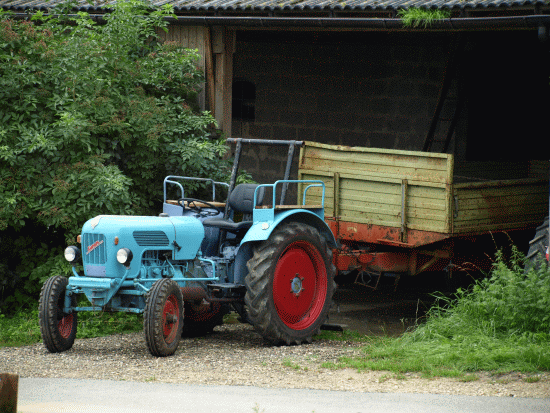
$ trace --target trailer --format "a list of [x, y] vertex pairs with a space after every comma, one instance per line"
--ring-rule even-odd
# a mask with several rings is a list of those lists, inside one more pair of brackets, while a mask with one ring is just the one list
[[[430, 270], [446, 270], [450, 276], [454, 270], [472, 264], [479, 268], [481, 263], [473, 263], [468, 253], [457, 248], [461, 240], [468, 239], [473, 246], [483, 235], [534, 228], [542, 223], [548, 214], [549, 203], [548, 161], [500, 162], [496, 161], [457, 162], [452, 154], [422, 152], [374, 148], [336, 146], [306, 141], [300, 152], [299, 180], [322, 180], [326, 188], [324, 204], [326, 220], [340, 246], [333, 251], [335, 265], [339, 272], [356, 270], [358, 282], [376, 289], [382, 275], [393, 275], [397, 281], [401, 275], [415, 275]], [[311, 192], [305, 202], [309, 204], [320, 203], [319, 195]]]

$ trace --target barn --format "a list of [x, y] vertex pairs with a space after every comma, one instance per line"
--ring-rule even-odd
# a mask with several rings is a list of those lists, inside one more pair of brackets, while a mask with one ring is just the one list
[[[165, 38], [199, 50], [207, 81], [199, 99], [202, 108], [212, 111], [226, 136], [249, 138], [304, 140], [330, 144], [453, 153], [456, 161], [492, 161], [491, 167], [478, 172], [492, 179], [525, 177], [536, 172], [527, 160], [548, 158], [550, 143], [548, 132], [550, 60], [549, 46], [550, 6], [544, 0], [413, 0], [405, 2], [398, 0], [169, 0], [178, 16], [171, 21]], [[287, 151], [262, 148], [246, 152], [242, 163], [260, 182], [282, 176]], [[30, 10], [46, 10], [58, 1], [0, 0], [1, 7], [23, 16]], [[109, 1], [97, 1], [92, 4], [79, 0], [74, 8], [99, 16], [109, 8]], [[420, 9], [428, 12], [426, 18], [406, 23], [406, 13]], [[152, 1], [160, 6], [168, 1]], [[507, 168], [498, 167], [505, 161]]]

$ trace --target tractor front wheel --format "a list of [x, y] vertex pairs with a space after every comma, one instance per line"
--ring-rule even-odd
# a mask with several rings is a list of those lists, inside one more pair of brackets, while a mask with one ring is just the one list
[[181, 337], [183, 325], [183, 303], [181, 291], [178, 285], [175, 281], [168, 279], [160, 279], [154, 283], [147, 296], [146, 304], [144, 314], [144, 331], [148, 349], [153, 356], [162, 357], [169, 356], [175, 353]]
[[335, 287], [334, 278], [336, 270], [332, 262], [332, 253], [325, 239], [315, 227], [302, 223], [292, 222], [275, 229], [267, 241], [262, 242], [255, 247], [254, 254], [247, 264], [249, 272], [245, 279], [247, 290], [245, 297], [249, 317], [254, 327], [266, 340], [276, 344], [298, 344], [311, 341], [313, 335], [318, 334], [328, 315]]
[[[77, 329], [77, 312], [65, 313], [63, 310], [65, 306], [65, 293], [68, 282], [67, 278], [60, 276], [52, 276], [44, 284], [41, 290], [39, 301], [39, 322], [41, 335], [45, 346], [48, 351], [52, 353], [61, 352], [68, 350], [73, 346]], [[71, 296], [71, 305], [76, 305], [76, 299]]]

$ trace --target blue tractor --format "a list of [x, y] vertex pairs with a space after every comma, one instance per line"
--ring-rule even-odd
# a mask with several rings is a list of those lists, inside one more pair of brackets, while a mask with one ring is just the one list
[[[39, 306], [40, 331], [46, 348], [51, 352], [61, 352], [72, 348], [76, 334], [78, 313], [82, 311], [107, 311], [143, 314], [147, 348], [153, 356], [168, 356], [176, 352], [181, 336], [207, 333], [222, 322], [224, 314], [232, 307], [268, 341], [275, 344], [298, 344], [311, 341], [327, 318], [335, 286], [333, 279], [336, 271], [332, 261], [332, 249], [336, 246], [334, 237], [324, 220], [324, 185], [322, 181], [288, 180], [294, 148], [302, 142], [227, 139], [236, 144], [235, 159], [229, 184], [206, 179], [169, 176], [164, 181], [164, 211], [158, 216], [96, 216], [85, 223], [78, 239], [81, 246], [68, 246], [65, 251], [65, 258], [74, 265], [72, 277], [53, 276], [46, 281], [41, 291]], [[243, 143], [290, 146], [285, 178], [272, 184], [235, 184]], [[211, 192], [208, 200], [187, 197], [184, 188], [188, 181], [205, 184]], [[294, 186], [301, 205], [285, 205], [286, 189]], [[306, 194], [318, 197], [318, 205], [305, 205]], [[216, 202], [216, 194], [228, 193], [226, 202]], [[179, 193], [176, 201], [167, 199], [170, 191]], [[76, 270], [77, 263], [83, 264], [83, 274]]]

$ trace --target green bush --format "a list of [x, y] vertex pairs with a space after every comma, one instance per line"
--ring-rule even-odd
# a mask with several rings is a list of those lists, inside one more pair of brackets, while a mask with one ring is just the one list
[[167, 29], [165, 17], [171, 15], [171, 7], [154, 8], [143, 0], [118, 1], [104, 24], [97, 24], [84, 12], [71, 17], [73, 3], [69, 2], [47, 15], [37, 11], [30, 21], [13, 19], [9, 13], [0, 11], [0, 248], [0, 311], [13, 312], [24, 303], [35, 301], [42, 281], [50, 275], [67, 273], [71, 269], [62, 263], [61, 254], [66, 242], [73, 243], [85, 220], [99, 214], [158, 214], [162, 195], [162, 179], [169, 174], [212, 177], [221, 180], [226, 178], [226, 169], [220, 158], [226, 149], [222, 139], [209, 139], [214, 120], [210, 114], [197, 112], [196, 99], [204, 75], [197, 67], [198, 56], [196, 50], [185, 50], [172, 42], [160, 43], [156, 31]]

